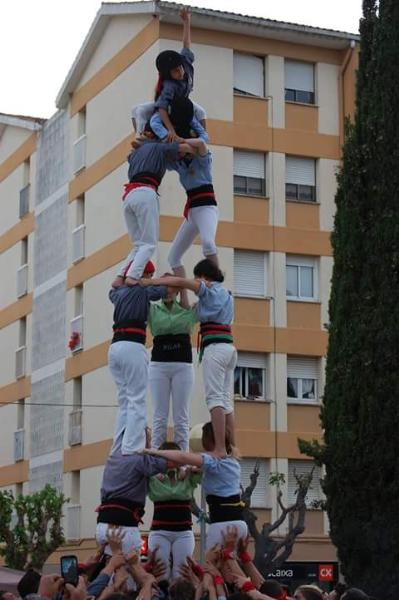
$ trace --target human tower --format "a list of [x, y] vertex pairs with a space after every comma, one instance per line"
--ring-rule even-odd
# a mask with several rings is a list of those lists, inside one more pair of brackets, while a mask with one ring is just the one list
[[[224, 278], [219, 266], [215, 237], [218, 221], [218, 208], [212, 181], [212, 155], [207, 145], [208, 137], [205, 127], [205, 111], [190, 100], [194, 77], [194, 55], [190, 48], [190, 14], [186, 8], [180, 12], [183, 25], [183, 48], [180, 53], [169, 50], [160, 53], [156, 60], [158, 75], [155, 102], [135, 107], [132, 120], [137, 133], [128, 161], [128, 183], [124, 186], [123, 213], [133, 248], [113, 282], [109, 297], [114, 306], [113, 336], [109, 351], [109, 367], [117, 388], [118, 407], [112, 448], [104, 470], [97, 526], [97, 541], [106, 543], [109, 526], [114, 525], [123, 530], [123, 552], [142, 546], [139, 528], [147, 494], [155, 504], [148, 548], [158, 547], [159, 556], [170, 574], [177, 576], [180, 568], [193, 553], [194, 547], [190, 506], [194, 489], [201, 479], [209, 510], [208, 547], [221, 542], [226, 527], [235, 526], [240, 540], [247, 536], [247, 527], [243, 519], [240, 495], [240, 467], [234, 453], [234, 413], [231, 391], [237, 357], [232, 335], [233, 299], [223, 285]], [[176, 171], [187, 196], [182, 222], [170, 249], [168, 260], [173, 273], [154, 278], [155, 268], [151, 260], [159, 239], [159, 186], [167, 169]], [[210, 413], [210, 422], [203, 426], [202, 453], [189, 453], [189, 406], [194, 380], [191, 334], [197, 321], [199, 325], [199, 358], [202, 368], [206, 404]], [[194, 268], [193, 278], [187, 278], [182, 259], [198, 234], [200, 238], [204, 257]], [[146, 390], [149, 382], [153, 405], [152, 442], [146, 418]], [[172, 405], [174, 428], [174, 442], [166, 442], [170, 399]], [[145, 346], [147, 325], [154, 337], [150, 365]], [[187, 290], [197, 295], [197, 304], [190, 307]]]

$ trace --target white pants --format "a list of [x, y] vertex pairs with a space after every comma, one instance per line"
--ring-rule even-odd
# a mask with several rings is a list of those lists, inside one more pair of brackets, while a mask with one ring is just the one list
[[202, 369], [205, 393], [205, 398], [209, 411], [217, 407], [223, 407], [225, 414], [230, 414], [234, 412], [232, 397], [232, 389], [234, 377], [234, 371], [237, 360], [237, 352], [233, 344], [223, 343], [215, 343], [205, 347], [202, 360]]
[[141, 278], [146, 264], [151, 258], [156, 249], [159, 238], [159, 198], [157, 192], [149, 187], [141, 187], [132, 190], [125, 198], [123, 208], [125, 221], [128, 232], [133, 248], [120, 271], [118, 275], [124, 275], [127, 267], [131, 263], [126, 275], [135, 279]]
[[195, 546], [194, 534], [191, 530], [178, 532], [162, 530], [150, 531], [148, 539], [148, 547], [151, 552], [157, 545], [159, 548], [156, 556], [164, 563], [167, 570], [162, 579], [170, 580], [171, 577], [174, 578], [180, 577], [179, 569], [182, 564], [186, 564], [187, 557], [192, 557]]
[[[131, 553], [134, 548], [139, 552], [141, 548], [142, 540], [138, 527], [122, 526], [118, 526], [118, 528], [124, 535], [122, 543], [122, 550], [123, 554], [127, 555]], [[107, 544], [107, 538], [106, 535], [108, 530], [109, 524], [107, 523], [97, 523], [96, 530], [96, 540], [99, 545]], [[113, 554], [108, 543], [105, 549], [105, 554]]]
[[199, 234], [202, 246], [202, 251], [205, 257], [217, 254], [217, 248], [215, 243], [215, 239], [218, 222], [218, 210], [216, 206], [201, 206], [192, 208], [189, 210], [187, 219], [185, 219], [178, 230], [169, 252], [168, 261], [172, 268], [182, 266], [182, 257], [186, 251], [190, 248], [193, 243], [195, 238]]
[[238, 532], [238, 539], [245, 539], [248, 534], [248, 530], [247, 525], [245, 521], [239, 520], [234, 521], [218, 522], [209, 525], [207, 529], [206, 542], [206, 549], [212, 548], [214, 545], [218, 544], [223, 545], [223, 539], [222, 532], [226, 532], [227, 528], [233, 526], [237, 528]]
[[119, 406], [115, 425], [112, 452], [121, 447], [122, 454], [131, 454], [145, 447], [146, 410], [145, 400], [148, 376], [148, 356], [144, 345], [137, 342], [119, 341], [110, 345], [108, 356], [109, 367], [117, 387], [118, 393], [118, 402]]
[[169, 405], [171, 399], [174, 427], [174, 442], [180, 446], [181, 450], [188, 451], [189, 447], [189, 409], [190, 397], [194, 382], [194, 369], [192, 363], [174, 362], [150, 362], [149, 373], [149, 382], [153, 406], [152, 446], [157, 449], [167, 439], [167, 428], [169, 412]]

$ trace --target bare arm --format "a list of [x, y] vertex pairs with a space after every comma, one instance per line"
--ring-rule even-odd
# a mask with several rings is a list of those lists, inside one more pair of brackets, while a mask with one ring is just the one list
[[143, 453], [164, 458], [169, 462], [181, 465], [190, 465], [198, 467], [202, 467], [203, 463], [203, 458], [201, 454], [196, 453], [184, 452], [177, 450], [166, 450], [146, 449]]
[[180, 16], [183, 22], [183, 47], [189, 49], [191, 45], [191, 16], [189, 8], [185, 6], [180, 12]]
[[208, 147], [206, 143], [200, 138], [190, 138], [186, 140], [185, 140], [187, 144], [194, 148], [200, 156], [206, 156], [208, 152]]
[[197, 293], [200, 287], [201, 281], [194, 279], [189, 279], [178, 277], [170, 276], [166, 276], [161, 278], [147, 279], [141, 279], [140, 284], [142, 287], [163, 285], [164, 286], [181, 288], [188, 289], [196, 293]]

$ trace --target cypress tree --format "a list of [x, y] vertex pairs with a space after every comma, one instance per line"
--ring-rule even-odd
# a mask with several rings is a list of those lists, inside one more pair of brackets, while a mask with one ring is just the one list
[[347, 582], [378, 598], [399, 599], [399, 82], [399, 0], [364, 0], [360, 31], [361, 35], [357, 89], [355, 123], [347, 123], [342, 165], [338, 177], [335, 224], [332, 239], [334, 262], [330, 303], [329, 345], [327, 357], [325, 393], [321, 417], [325, 445], [317, 455], [327, 471], [324, 482], [332, 541], [336, 545], [341, 566]]

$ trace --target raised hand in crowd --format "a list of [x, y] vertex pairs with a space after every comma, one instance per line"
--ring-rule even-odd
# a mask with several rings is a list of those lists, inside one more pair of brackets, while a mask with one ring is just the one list
[[113, 526], [109, 526], [107, 532], [106, 536], [108, 544], [110, 547], [113, 555], [118, 554], [122, 552], [122, 546], [123, 540], [125, 536], [125, 532], [123, 532], [118, 528]]

